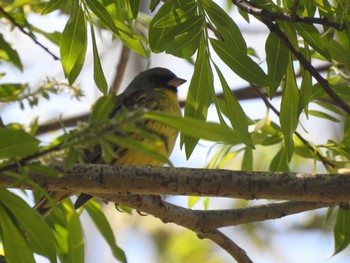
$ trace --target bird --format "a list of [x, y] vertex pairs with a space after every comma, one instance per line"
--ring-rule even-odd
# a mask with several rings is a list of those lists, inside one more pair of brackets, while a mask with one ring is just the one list
[[[187, 81], [178, 77], [171, 71], [165, 68], [155, 67], [144, 71], [138, 74], [130, 83], [122, 93], [115, 97], [115, 104], [109, 116], [111, 118], [119, 114], [124, 110], [132, 111], [140, 108], [159, 111], [171, 114], [177, 116], [182, 116], [181, 110], [177, 94], [177, 88]], [[141, 166], [145, 165], [156, 166], [162, 166], [164, 163], [158, 159], [155, 159], [142, 153], [115, 145], [113, 149], [117, 157], [107, 163], [102, 158], [101, 146], [97, 145], [84, 159], [84, 163], [97, 164], [124, 165], [129, 166]], [[156, 146], [159, 153], [168, 158], [172, 152], [176, 139], [178, 135], [178, 131], [170, 127], [155, 121], [144, 120], [140, 123], [140, 127], [157, 134], [165, 142]], [[52, 212], [52, 206], [50, 202], [46, 197], [43, 197], [32, 207], [45, 217]], [[48, 192], [54, 202], [57, 203], [75, 194], [71, 193], [55, 191], [57, 192]], [[88, 201], [92, 196], [82, 193], [78, 198], [74, 205], [76, 209], [80, 207]], [[142, 142], [153, 143], [144, 137], [130, 133], [126, 137]]]

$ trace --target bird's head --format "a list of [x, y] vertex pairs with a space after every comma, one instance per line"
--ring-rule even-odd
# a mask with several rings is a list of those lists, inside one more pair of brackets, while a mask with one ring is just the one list
[[186, 80], [177, 77], [174, 73], [167, 69], [159, 67], [149, 69], [138, 74], [129, 85], [126, 90], [131, 91], [142, 89], [157, 89], [162, 88], [170, 90], [176, 93], [179, 86], [183, 84]]

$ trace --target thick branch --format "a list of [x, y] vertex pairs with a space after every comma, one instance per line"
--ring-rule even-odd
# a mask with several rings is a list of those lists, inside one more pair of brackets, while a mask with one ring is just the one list
[[160, 219], [165, 223], [172, 222], [197, 232], [208, 232], [223, 227], [235, 226], [243, 224], [256, 222], [273, 219], [277, 219], [286, 216], [312, 210], [330, 206], [326, 203], [304, 202], [294, 201], [280, 202], [234, 209], [200, 210], [195, 210], [189, 209], [161, 200], [158, 196], [132, 195], [111, 195], [88, 193], [100, 197], [105, 201], [117, 203], [126, 205], [143, 212], [150, 214]]
[[[109, 194], [126, 194], [133, 193], [137, 194], [214, 196], [250, 199], [271, 199], [322, 202], [334, 204], [350, 201], [350, 174], [318, 174], [275, 172], [253, 172], [222, 170], [213, 170], [186, 168], [150, 167], [134, 167], [91, 164], [87, 165], [76, 165], [65, 171], [62, 165], [52, 166], [66, 176], [62, 178], [54, 178], [35, 173], [30, 173], [31, 179], [49, 190]], [[0, 178], [0, 185], [10, 187], [14, 179], [3, 174]]]
[[215, 229], [208, 231], [202, 231], [197, 227], [198, 215], [195, 215], [192, 210], [183, 208], [175, 205], [170, 204], [161, 200], [159, 196], [123, 195], [103, 195], [102, 197], [116, 203], [123, 204], [138, 210], [151, 214], [165, 223], [171, 222], [184, 227], [197, 233], [198, 237], [203, 239], [205, 238], [214, 242], [226, 251], [240, 263], [248, 263], [252, 262], [244, 250], [229, 238], [217, 229]]

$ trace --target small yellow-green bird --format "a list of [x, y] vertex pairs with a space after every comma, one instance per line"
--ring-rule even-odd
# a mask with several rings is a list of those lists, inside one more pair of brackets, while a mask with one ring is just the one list
[[[172, 72], [168, 69], [157, 67], [145, 71], [136, 76], [127, 87], [124, 92], [117, 96], [116, 95], [115, 106], [110, 117], [112, 117], [119, 113], [123, 108], [131, 111], [140, 108], [161, 111], [177, 116], [181, 116], [181, 112], [177, 94], [177, 88], [187, 80], [179, 78]], [[144, 165], [159, 166], [163, 165], [163, 162], [133, 150], [123, 148], [116, 146], [114, 149], [119, 157], [107, 164], [134, 166], [140, 166]], [[142, 125], [147, 129], [157, 133], [165, 142], [156, 147], [159, 153], [167, 157], [169, 157], [173, 149], [178, 133], [176, 130], [158, 122], [145, 120]], [[101, 158], [101, 147], [96, 147], [94, 151], [85, 159], [85, 163], [103, 164], [107, 163]], [[34, 207], [37, 211], [43, 215], [47, 215], [51, 212], [52, 208], [48, 199], [42, 198]], [[74, 194], [73, 193], [59, 192], [51, 192], [50, 194], [53, 200], [57, 203]], [[76, 208], [81, 206], [92, 197], [86, 194], [81, 194], [75, 204]], [[130, 133], [127, 137], [147, 143], [152, 143], [144, 138]]]

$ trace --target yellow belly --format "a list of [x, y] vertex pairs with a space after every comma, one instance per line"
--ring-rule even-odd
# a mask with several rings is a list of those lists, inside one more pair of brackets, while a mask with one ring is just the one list
[[[160, 136], [154, 136], [155, 140], [146, 139], [142, 137], [138, 136], [133, 136], [135, 140], [138, 140], [150, 145], [155, 149], [162, 155], [168, 159], [172, 152], [178, 133], [178, 131], [165, 125], [158, 122], [153, 121], [149, 121], [146, 125], [147, 129], [149, 129], [157, 133]], [[128, 149], [121, 153], [115, 164], [119, 165], [136, 166], [148, 165], [155, 166], [160, 166], [164, 164], [164, 162], [153, 158], [140, 152]], [[170, 91], [164, 90], [166, 91], [162, 91], [164, 94], [163, 106], [160, 110], [174, 115], [181, 116], [181, 112], [176, 94]]]

